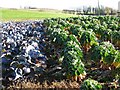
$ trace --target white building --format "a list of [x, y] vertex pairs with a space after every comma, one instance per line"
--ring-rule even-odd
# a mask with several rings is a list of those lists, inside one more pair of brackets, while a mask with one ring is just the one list
[[118, 10], [120, 13], [120, 0], [118, 3]]
[[120, 16], [120, 0], [118, 3], [118, 16]]

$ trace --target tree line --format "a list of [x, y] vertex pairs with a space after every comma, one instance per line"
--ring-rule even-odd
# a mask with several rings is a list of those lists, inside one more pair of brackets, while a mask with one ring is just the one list
[[99, 7], [90, 7], [92, 6], [87, 7], [83, 6], [82, 8], [72, 9], [71, 10], [65, 9], [62, 11], [65, 13], [73, 14], [80, 15], [116, 15], [117, 14], [117, 10], [113, 9], [113, 8], [101, 6]]

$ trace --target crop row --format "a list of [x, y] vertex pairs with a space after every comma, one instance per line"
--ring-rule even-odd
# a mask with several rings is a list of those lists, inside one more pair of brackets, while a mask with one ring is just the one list
[[[86, 74], [87, 72], [85, 66], [86, 68], [89, 62], [90, 64], [90, 66], [94, 63], [96, 67], [100, 66], [101, 69], [107, 69], [112, 71], [116, 71], [117, 72], [113, 72], [113, 77], [120, 74], [119, 70], [120, 66], [120, 50], [119, 52], [120, 44], [120, 19], [119, 17], [101, 16], [96, 17], [92, 17], [88, 16], [90, 17], [65, 18], [67, 19], [56, 18], [48, 19], [44, 20], [44, 26], [47, 26], [46, 31], [46, 36], [49, 40], [50, 46], [51, 44], [54, 48], [55, 49], [53, 55], [51, 56], [56, 56], [56, 58], [54, 57], [51, 58], [62, 64], [62, 69], [66, 70], [65, 71], [65, 76], [70, 79], [78, 81], [79, 79], [79, 81], [87, 77]], [[50, 51], [49, 54], [51, 53]]]

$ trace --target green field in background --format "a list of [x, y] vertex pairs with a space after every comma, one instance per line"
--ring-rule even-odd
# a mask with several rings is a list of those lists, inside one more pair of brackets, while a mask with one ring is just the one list
[[47, 18], [51, 18], [62, 17], [60, 18], [73, 17], [77, 15], [69, 14], [62, 13], [62, 11], [47, 10], [36, 10], [22, 9], [0, 9], [0, 20], [5, 21], [15, 21], [30, 20], [35, 20]]

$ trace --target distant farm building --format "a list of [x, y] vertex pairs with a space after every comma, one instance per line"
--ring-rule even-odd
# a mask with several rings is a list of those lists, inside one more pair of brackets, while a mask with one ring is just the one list
[[118, 3], [118, 16], [120, 16], [120, 0]]

